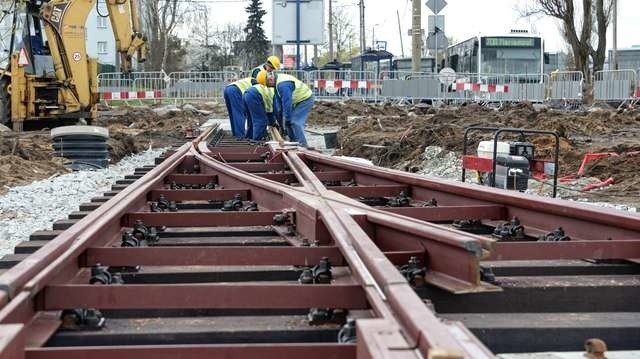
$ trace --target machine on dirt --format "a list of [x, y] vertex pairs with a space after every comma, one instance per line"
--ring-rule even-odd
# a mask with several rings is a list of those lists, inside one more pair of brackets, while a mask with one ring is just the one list
[[83, 118], [88, 124], [95, 116], [99, 96], [97, 80], [97, 59], [87, 57], [85, 24], [92, 8], [96, 7], [99, 16], [109, 17], [116, 42], [116, 50], [120, 56], [120, 67], [123, 72], [130, 72], [133, 58], [137, 53], [137, 62], [143, 62], [146, 56], [145, 37], [140, 33], [137, 9], [137, 0], [106, 0], [99, 9], [96, 0], [14, 0], [9, 9], [4, 11], [0, 24], [10, 30], [5, 39], [8, 43], [6, 65], [0, 72], [0, 123], [12, 125], [14, 131], [22, 131], [26, 126], [49, 127], [74, 123]]
[[[464, 136], [462, 166], [462, 182], [465, 182], [467, 169], [477, 171], [479, 183], [491, 187], [522, 191], [528, 190], [528, 179], [533, 178], [543, 180], [551, 176], [553, 177], [553, 198], [556, 194], [558, 175], [557, 175], [559, 152], [559, 137], [556, 132], [525, 129], [482, 127], [470, 127], [465, 130]], [[555, 140], [555, 149], [553, 161], [537, 159], [535, 155], [535, 146], [526, 140], [526, 135], [552, 135]], [[471, 132], [493, 132], [493, 139], [489, 141], [480, 141], [477, 151], [477, 155], [467, 155], [468, 137]], [[519, 138], [515, 141], [499, 141], [500, 135], [506, 133], [518, 134]]]

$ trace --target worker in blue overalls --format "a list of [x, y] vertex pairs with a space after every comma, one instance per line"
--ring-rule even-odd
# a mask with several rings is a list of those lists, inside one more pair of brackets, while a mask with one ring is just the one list
[[275, 119], [278, 105], [278, 100], [274, 100], [275, 90], [260, 83], [266, 83], [267, 71], [261, 70], [256, 77], [257, 83], [245, 91], [243, 98], [245, 103], [247, 114], [247, 138], [258, 141], [263, 140], [266, 134], [267, 125], [279, 127]]
[[295, 77], [287, 74], [280, 74], [274, 72], [266, 75], [266, 79], [260, 78], [260, 80], [264, 80], [264, 84], [269, 87], [275, 87], [275, 96], [281, 102], [281, 106], [284, 125], [290, 140], [298, 143], [303, 146], [308, 146], [304, 132], [306, 121], [314, 102], [314, 97], [310, 88]]
[[252, 86], [255, 82], [254, 78], [248, 77], [234, 82], [226, 86], [224, 90], [224, 99], [228, 111], [231, 127], [232, 135], [237, 138], [244, 138], [246, 134], [245, 127], [247, 122], [245, 105], [243, 99], [244, 92]]

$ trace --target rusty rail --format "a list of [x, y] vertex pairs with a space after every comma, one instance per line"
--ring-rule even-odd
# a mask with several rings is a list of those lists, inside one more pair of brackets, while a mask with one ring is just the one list
[[[0, 358], [165, 358], [184, 357], [347, 358], [409, 357], [422, 358], [493, 358], [492, 351], [548, 346], [518, 343], [519, 338], [538, 329], [535, 316], [530, 318], [530, 327], [518, 329], [528, 309], [543, 317], [548, 312], [568, 313], [574, 311], [589, 313], [594, 321], [616, 312], [639, 312], [629, 298], [637, 298], [639, 268], [627, 260], [640, 258], [640, 217], [580, 205], [465, 184], [444, 182], [337, 159], [277, 142], [259, 146], [229, 139], [214, 127], [192, 142], [168, 152], [160, 164], [0, 276]], [[600, 291], [590, 293], [593, 306], [574, 302], [571, 292], [582, 293], [586, 288]], [[557, 306], [526, 302], [542, 290]], [[509, 333], [493, 334], [492, 320], [503, 324], [511, 320]], [[611, 322], [623, 347], [628, 333]], [[613, 276], [602, 279], [577, 272]], [[433, 302], [438, 315], [424, 302]], [[614, 259], [618, 262], [592, 262]], [[563, 331], [560, 325], [552, 334]]]

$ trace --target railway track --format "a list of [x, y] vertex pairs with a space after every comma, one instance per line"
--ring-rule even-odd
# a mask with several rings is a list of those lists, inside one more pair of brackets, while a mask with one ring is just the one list
[[640, 217], [598, 208], [471, 185], [437, 181], [410, 174], [373, 167], [275, 143], [251, 144], [230, 139], [215, 127], [196, 140], [167, 152], [156, 166], [143, 169], [111, 192], [57, 224], [53, 231], [34, 233], [32, 244], [21, 244], [23, 254], [0, 277], [0, 358], [296, 358], [491, 358], [495, 353], [582, 350], [585, 339], [599, 337], [616, 350], [640, 350], [640, 265]]

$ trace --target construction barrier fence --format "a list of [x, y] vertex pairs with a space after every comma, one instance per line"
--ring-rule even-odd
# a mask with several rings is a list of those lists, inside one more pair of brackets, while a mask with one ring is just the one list
[[[333, 70], [316, 70], [312, 71], [279, 71], [295, 76], [310, 87], [317, 99], [326, 100], [354, 99], [371, 102], [391, 100], [403, 101], [488, 102], [513, 102], [528, 101], [542, 103], [548, 101], [582, 101], [585, 78], [579, 71], [554, 72], [549, 75], [509, 74], [471, 74], [459, 73], [447, 76], [431, 73], [417, 73], [406, 71], [386, 71], [378, 73], [367, 71]], [[104, 73], [98, 74], [98, 86], [101, 98], [106, 105], [145, 105], [151, 102], [179, 102], [222, 99], [224, 88], [231, 83], [250, 74], [250, 72], [219, 71], [166, 73], [160, 72]], [[640, 100], [640, 70], [611, 70], [595, 72], [593, 79], [593, 90], [594, 100], [600, 102], [627, 102]]]
[[607, 102], [620, 101], [620, 102], [631, 101], [635, 97], [635, 93], [637, 90], [637, 73], [632, 70], [610, 70], [606, 71], [599, 71], [594, 74], [594, 80], [593, 84], [594, 96], [595, 101]]

